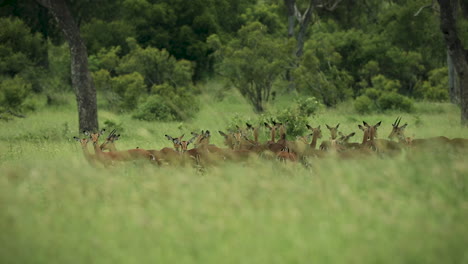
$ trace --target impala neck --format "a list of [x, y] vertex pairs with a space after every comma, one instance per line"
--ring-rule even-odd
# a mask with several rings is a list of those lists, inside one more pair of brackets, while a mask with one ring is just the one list
[[362, 143], [362, 144], [366, 144], [366, 143], [368, 140], [368, 133], [369, 133], [367, 128], [364, 132]]
[[275, 142], [276, 130], [275, 128], [272, 128], [271, 135], [271, 142], [274, 143]]
[[258, 128], [254, 128], [253, 135], [254, 135], [254, 139], [255, 143], [258, 143]]
[[311, 144], [310, 142], [310, 146], [312, 149], [316, 149], [317, 141], [318, 137], [317, 133], [314, 133], [312, 139]]

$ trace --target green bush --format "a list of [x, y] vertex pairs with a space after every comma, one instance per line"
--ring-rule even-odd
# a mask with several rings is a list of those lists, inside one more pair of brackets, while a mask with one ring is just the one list
[[371, 78], [372, 87], [362, 91], [362, 95], [356, 98], [354, 105], [356, 111], [362, 114], [377, 111], [398, 110], [407, 112], [411, 112], [413, 109], [413, 101], [409, 98], [396, 92], [401, 88], [400, 81], [388, 79], [382, 75], [378, 75]]
[[448, 71], [447, 67], [440, 68], [436, 69], [429, 72], [429, 77], [427, 81], [424, 81], [419, 89], [417, 89], [419, 93], [425, 100], [432, 101], [441, 102], [449, 100], [448, 83]]
[[20, 77], [16, 76], [13, 78], [7, 78], [0, 82], [0, 106], [6, 109], [17, 110], [21, 110], [21, 107], [31, 90], [32, 84]]
[[355, 110], [359, 113], [362, 114], [369, 113], [374, 107], [373, 108], [374, 103], [367, 95], [363, 95], [358, 97], [357, 97], [354, 103]]
[[177, 120], [177, 118], [170, 106], [166, 102], [165, 98], [164, 98], [159, 95], [153, 95], [148, 97], [145, 103], [144, 103], [134, 112], [133, 117], [134, 118], [147, 121], [173, 121]]
[[168, 84], [161, 85], [156, 85], [152, 87], [152, 94], [135, 112], [133, 118], [150, 121], [156, 120], [163, 121], [181, 121], [193, 117], [195, 113], [199, 111], [199, 103], [195, 95], [195, 89], [192, 87], [180, 87], [176, 88]]
[[301, 115], [310, 116], [315, 114], [322, 106], [322, 104], [314, 97], [310, 97], [302, 98], [302, 97], [298, 99], [297, 98], [296, 103], [299, 111]]
[[395, 92], [389, 92], [387, 93], [383, 93], [379, 98], [377, 102], [378, 102], [379, 110], [399, 110], [407, 112], [411, 112], [413, 109], [413, 101], [409, 98]]
[[134, 73], [122, 75], [112, 78], [112, 91], [119, 95], [121, 99], [120, 106], [121, 107], [126, 110], [132, 110], [136, 109], [140, 96], [147, 93], [147, 88], [144, 82], [143, 76], [136, 72]]
[[275, 119], [281, 123], [285, 124], [287, 131], [287, 135], [293, 138], [299, 135], [304, 135], [307, 129], [306, 126], [308, 122], [307, 116], [300, 111], [298, 107], [291, 107], [278, 112]]

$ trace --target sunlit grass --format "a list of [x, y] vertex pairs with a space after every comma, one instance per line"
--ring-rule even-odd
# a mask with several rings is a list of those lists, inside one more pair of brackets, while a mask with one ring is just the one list
[[[307, 166], [259, 159], [243, 163], [228, 163], [208, 167], [201, 171], [194, 168], [155, 167], [148, 164], [129, 164], [108, 168], [93, 168], [86, 161], [77, 142], [71, 140], [76, 134], [77, 117], [73, 106], [54, 109], [45, 109], [29, 114], [28, 118], [0, 124], [0, 263], [7, 263], [326, 263], [468, 263], [468, 224], [468, 164], [465, 156], [454, 153], [429, 152], [418, 155], [406, 153], [393, 158], [375, 156], [364, 160], [309, 159]], [[202, 110], [192, 121], [169, 123], [145, 122], [131, 119], [129, 115], [118, 115], [105, 111], [100, 111], [100, 123], [109, 120], [122, 126], [119, 148], [159, 148], [172, 145], [164, 138], [164, 134], [189, 134], [191, 130], [208, 129], [213, 131], [222, 130], [236, 113], [251, 119], [255, 118], [253, 111], [238, 95], [229, 95], [222, 101], [215, 101], [211, 95], [205, 95]], [[324, 139], [329, 137], [324, 124], [334, 125], [339, 123], [342, 132], [358, 131], [357, 124], [365, 120], [371, 123], [383, 120], [379, 137], [386, 138], [396, 117], [403, 116], [402, 122], [409, 122], [407, 134], [419, 137], [445, 135], [452, 137], [468, 137], [468, 130], [458, 126], [459, 114], [457, 108], [447, 104], [433, 106], [423, 103], [416, 106], [422, 111], [411, 114], [395, 113], [358, 116], [348, 104], [323, 111], [309, 119], [311, 126], [322, 125]], [[221, 137], [213, 133], [212, 141], [221, 146]], [[362, 134], [358, 133], [353, 141], [360, 141]], [[289, 99], [277, 98], [283, 105]]]

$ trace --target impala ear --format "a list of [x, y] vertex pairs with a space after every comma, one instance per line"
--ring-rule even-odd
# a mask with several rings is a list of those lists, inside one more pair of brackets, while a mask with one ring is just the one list
[[313, 128], [308, 124], [306, 124], [306, 127], [309, 129]]
[[227, 138], [227, 135], [222, 131], [218, 131], [220, 135], [226, 138]]
[[328, 129], [332, 129], [331, 128], [327, 123], [326, 126]]
[[336, 127], [337, 130], [340, 124], [339, 122]]
[[184, 134], [183, 134], [179, 137], [178, 138], [179, 140], [183, 140], [181, 139], [186, 135]]
[[349, 134], [348, 137], [353, 137], [355, 134], [355, 132], [353, 132]]
[[320, 125], [316, 128], [320, 130], [321, 125]]
[[361, 125], [359, 123], [358, 127], [359, 129], [364, 131], [366, 129]]
[[79, 138], [75, 136], [74, 135], [73, 139], [79, 142], [81, 141], [80, 138]]
[[120, 138], [120, 134], [117, 135], [113, 137], [114, 139], [114, 141], [119, 139]]
[[103, 135], [105, 131], [105, 129], [103, 129], [99, 131], [99, 135]]
[[166, 134], [165, 135], [165, 136], [167, 139], [172, 141], [174, 139], [172, 137]]
[[382, 121], [379, 121], [374, 127], [376, 128], [380, 126]]
[[403, 130], [407, 127], [407, 125], [409, 124], [405, 123], [404, 125], [399, 128]]
[[87, 136], [91, 136], [90, 135], [89, 131], [83, 131], [83, 134]]

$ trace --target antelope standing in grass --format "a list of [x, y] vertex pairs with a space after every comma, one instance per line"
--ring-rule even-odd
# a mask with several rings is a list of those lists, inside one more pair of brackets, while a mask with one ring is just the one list
[[363, 121], [364, 126], [368, 128], [369, 132], [369, 143], [372, 148], [373, 149], [379, 153], [390, 155], [392, 156], [401, 153], [402, 147], [403, 146], [398, 143], [393, 141], [382, 139], [377, 139], [378, 135], [377, 130], [379, 126], [380, 128], [381, 122], [382, 121], [380, 121], [373, 126], [370, 125]]
[[316, 149], [318, 139], [322, 138], [322, 132], [320, 126], [314, 128], [311, 126], [307, 124], [306, 127], [312, 132], [307, 137], [312, 136], [311, 142], [305, 142], [307, 143], [306, 147], [303, 152], [298, 153], [301, 158], [306, 157], [324, 157], [326, 153], [322, 150]]
[[428, 147], [447, 146], [452, 143], [450, 139], [444, 136], [440, 136], [429, 138], [425, 138], [413, 139], [405, 136], [405, 129], [408, 124], [406, 123], [400, 127], [399, 125], [402, 117], [398, 117], [392, 125], [392, 130], [388, 137], [390, 139], [398, 138], [397, 139], [399, 143], [418, 148], [421, 147]]
[[94, 149], [97, 160], [104, 164], [106, 166], [113, 164], [116, 161], [125, 161], [144, 160], [148, 160], [152, 162], [158, 162], [154, 156], [149, 152], [145, 150], [141, 149], [132, 149], [124, 151], [107, 152], [103, 152], [100, 147], [98, 143], [99, 137], [103, 134], [105, 130], [101, 130], [100, 132], [94, 133], [85, 132], [85, 134], [89, 136], [93, 144]]
[[330, 132], [330, 140], [328, 141], [323, 141], [320, 146], [319, 149], [322, 150], [329, 150], [331, 146], [332, 147], [336, 148], [337, 141], [338, 129], [340, 124], [339, 123], [334, 127], [332, 127], [327, 124], [326, 125], [327, 128]]
[[139, 148], [122, 151], [118, 151], [115, 145], [115, 141], [119, 139], [120, 138], [120, 134], [115, 134], [116, 130], [114, 128], [106, 138], [105, 140], [100, 146], [101, 151], [108, 150], [110, 151], [108, 152], [124, 153], [126, 152], [136, 157], [139, 155], [148, 155], [149, 152], [154, 158], [153, 160], [159, 165], [161, 165], [161, 159], [160, 155], [157, 155], [160, 153], [153, 153], [152, 151], [148, 150], [141, 149]]
[[90, 140], [88, 139], [90, 138], [85, 138], [81, 139], [75, 136], [74, 139], [75, 140], [79, 142], [86, 160], [87, 160], [90, 165], [95, 166], [97, 158], [95, 154], [92, 154], [90, 153], [87, 145]]

